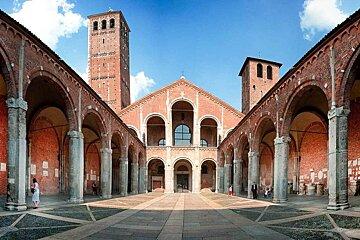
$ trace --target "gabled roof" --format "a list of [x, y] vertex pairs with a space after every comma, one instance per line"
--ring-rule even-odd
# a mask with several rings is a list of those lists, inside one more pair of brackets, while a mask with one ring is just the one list
[[224, 107], [228, 109], [238, 116], [243, 118], [244, 114], [224, 101], [214, 95], [199, 87], [194, 84], [188, 80], [182, 78], [178, 80], [177, 80], [172, 83], [161, 88], [147, 95], [131, 104], [125, 108], [118, 112], [119, 116], [120, 116], [133, 109], [139, 106], [144, 102], [153, 97], [167, 91], [169, 89], [173, 88], [182, 84], [185, 84], [199, 92], [204, 95], [212, 99], [217, 102]]
[[281, 67], [282, 65], [282, 63], [277, 62], [263, 59], [252, 57], [247, 57], [245, 61], [242, 66], [238, 76], [241, 76], [245, 68], [249, 61], [255, 61], [265, 63], [276, 65], [276, 66]]

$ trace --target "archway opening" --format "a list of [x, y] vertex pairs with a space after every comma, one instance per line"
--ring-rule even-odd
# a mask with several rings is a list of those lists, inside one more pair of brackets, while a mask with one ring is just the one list
[[172, 105], [172, 111], [173, 141], [173, 145], [178, 146], [188, 146], [192, 145], [193, 141], [193, 121], [194, 116], [193, 112], [193, 108], [191, 104], [185, 101], [179, 101]]
[[202, 120], [200, 125], [200, 146], [203, 147], [217, 147], [217, 123], [214, 119], [210, 118], [206, 118]]
[[52, 195], [62, 193], [68, 193], [69, 183], [69, 157], [68, 153], [69, 145], [67, 134], [71, 117], [70, 101], [67, 97], [65, 91], [56, 83], [48, 77], [43, 76], [34, 78], [27, 88], [25, 98], [28, 104], [28, 109], [26, 113], [27, 127], [27, 147], [28, 151], [27, 172], [27, 188], [29, 192], [33, 177], [38, 180], [43, 195]]
[[207, 160], [203, 162], [201, 166], [201, 189], [202, 191], [206, 190], [214, 192], [216, 187], [216, 164], [211, 160]]
[[123, 142], [121, 137], [119, 133], [114, 133], [112, 137], [111, 143], [112, 155], [112, 193], [113, 195], [118, 194], [120, 194], [120, 186], [121, 178], [120, 180], [121, 174], [120, 163], [121, 159]]
[[165, 128], [165, 123], [163, 119], [161, 117], [157, 116], [152, 116], [147, 122], [147, 146], [164, 146], [166, 145]]
[[192, 178], [193, 176], [192, 171], [192, 167], [191, 163], [187, 160], [180, 160], [175, 163], [174, 168], [174, 188], [175, 192], [191, 192], [192, 190]]
[[85, 147], [84, 156], [84, 190], [84, 194], [88, 194], [99, 195], [101, 192], [101, 160], [100, 149], [102, 148], [102, 144], [101, 137], [104, 132], [104, 128], [102, 122], [100, 118], [96, 113], [90, 112], [85, 117], [83, 121], [82, 128], [82, 132], [84, 136], [84, 149]]
[[291, 192], [298, 192], [301, 194], [315, 195], [316, 193], [320, 195], [324, 193], [324, 189], [327, 189], [328, 151], [328, 122], [327, 118], [328, 106], [328, 102], [326, 96], [319, 87], [312, 86], [303, 89], [294, 99], [290, 106], [289, 111], [293, 114], [287, 116], [291, 122], [289, 130], [290, 135], [293, 142], [289, 147], [289, 156], [288, 179], [290, 186]]
[[150, 192], [154, 191], [159, 192], [164, 192], [165, 186], [165, 166], [163, 162], [159, 159], [152, 159], [148, 164], [148, 191]]

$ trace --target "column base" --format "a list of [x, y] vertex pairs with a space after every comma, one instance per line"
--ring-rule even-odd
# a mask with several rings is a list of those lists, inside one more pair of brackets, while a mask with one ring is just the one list
[[9, 202], [10, 203], [6, 203], [5, 206], [5, 210], [10, 211], [23, 211], [27, 210], [27, 208], [26, 204], [20, 204]]
[[102, 195], [101, 198], [105, 199], [109, 199], [112, 198], [112, 195]]
[[288, 199], [286, 198], [284, 199], [273, 199], [272, 201], [273, 203], [277, 203], [281, 204], [286, 203]]
[[327, 209], [328, 210], [342, 210], [346, 209], [350, 207], [350, 204], [348, 203], [343, 203], [341, 204], [328, 204]]
[[125, 197], [129, 194], [125, 193], [120, 193], [119, 195], [122, 197]]
[[138, 191], [135, 191], [131, 192], [132, 195], [134, 195], [138, 194]]
[[76, 203], [74, 204], [80, 203], [84, 203], [84, 200], [81, 198], [71, 198], [67, 201], [70, 203]]
[[165, 189], [164, 193], [167, 194], [174, 193], [174, 191], [166, 191]]

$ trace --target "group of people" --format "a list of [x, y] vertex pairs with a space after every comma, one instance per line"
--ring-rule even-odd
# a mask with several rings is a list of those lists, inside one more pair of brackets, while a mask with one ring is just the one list
[[[251, 190], [253, 198], [253, 199], [257, 199], [258, 197], [258, 187], [256, 183], [254, 181], [253, 184], [251, 186]], [[272, 194], [272, 188], [268, 187], [267, 186], [264, 192], [264, 198], [271, 198]], [[231, 184], [228, 190], [228, 194], [232, 196], [233, 195], [234, 195], [233, 187]]]

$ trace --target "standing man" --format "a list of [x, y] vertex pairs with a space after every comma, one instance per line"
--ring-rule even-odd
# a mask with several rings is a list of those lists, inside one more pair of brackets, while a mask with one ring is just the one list
[[251, 185], [251, 190], [253, 195], [253, 199], [257, 199], [257, 185], [254, 181], [252, 187]]

